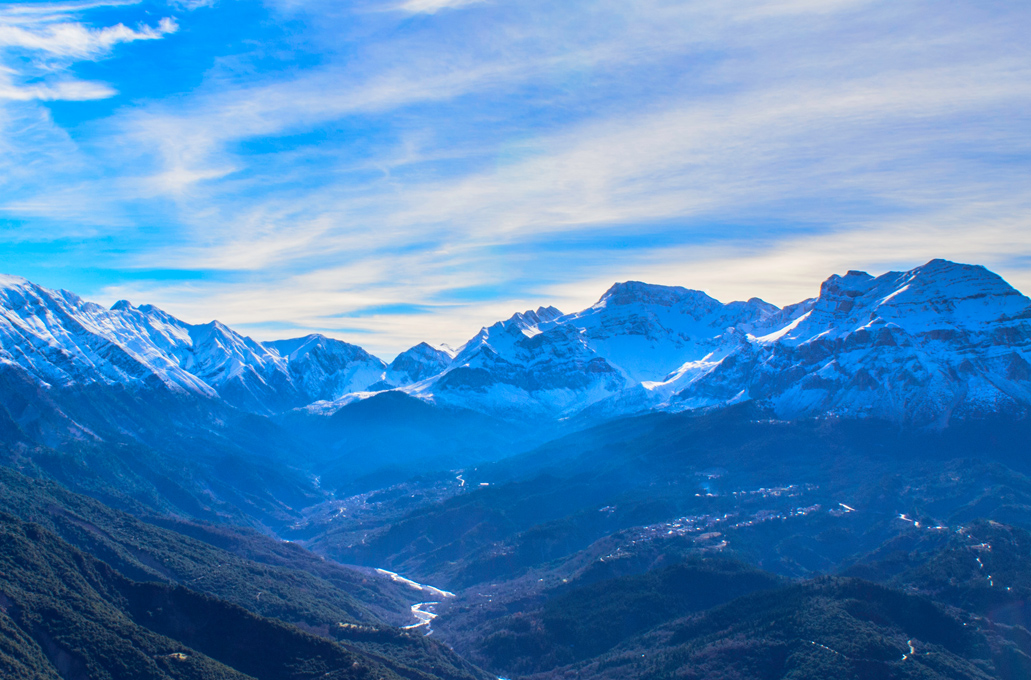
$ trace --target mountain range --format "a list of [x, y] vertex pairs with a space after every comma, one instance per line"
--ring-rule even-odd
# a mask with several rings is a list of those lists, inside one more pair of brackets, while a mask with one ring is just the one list
[[19, 371], [46, 391], [93, 384], [159, 389], [219, 400], [244, 411], [270, 416], [299, 408], [327, 415], [352, 402], [394, 389], [429, 403], [510, 418], [597, 419], [652, 410], [683, 411], [755, 400], [783, 419], [833, 414], [944, 426], [951, 418], [1008, 412], [1026, 413], [1031, 405], [1031, 300], [986, 268], [935, 260], [911, 270], [874, 276], [855, 271], [826, 279], [817, 297], [781, 308], [756, 298], [724, 304], [699, 291], [634, 282], [616, 283], [590, 308], [566, 315], [551, 306], [523, 312], [485, 328], [456, 350], [420, 343], [387, 363], [355, 345], [321, 335], [266, 342], [252, 340], [221, 323], [189, 324], [153, 306], [120, 301], [109, 308], [11, 276], [0, 277], [0, 363]]

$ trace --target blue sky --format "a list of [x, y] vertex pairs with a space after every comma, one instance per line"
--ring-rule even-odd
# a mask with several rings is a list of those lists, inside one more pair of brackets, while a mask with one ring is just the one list
[[386, 358], [420, 340], [460, 344], [482, 325], [543, 303], [571, 312], [591, 304], [613, 281], [635, 279], [702, 289], [724, 301], [758, 296], [781, 305], [811, 296], [830, 273], [910, 268], [936, 257], [985, 264], [1026, 292], [1031, 288], [1031, 9], [1025, 0], [746, 0], [549, 2], [534, 0], [180, 0], [169, 2], [28, 2], [0, 5], [0, 270], [109, 304], [120, 298], [156, 304], [189, 321], [221, 320], [264, 340], [318, 330], [362, 345]]

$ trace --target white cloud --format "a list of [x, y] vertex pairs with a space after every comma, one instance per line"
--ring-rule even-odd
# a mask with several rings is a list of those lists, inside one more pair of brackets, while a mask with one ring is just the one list
[[[12, 5], [0, 7], [0, 99], [23, 101], [40, 100], [47, 101], [56, 100], [81, 101], [106, 98], [114, 95], [116, 90], [105, 84], [82, 81], [60, 73], [75, 62], [96, 60], [107, 56], [116, 45], [135, 41], [160, 39], [179, 30], [176, 21], [169, 17], [161, 19], [156, 26], [141, 25], [134, 29], [121, 24], [103, 27], [92, 27], [74, 19], [77, 14], [90, 9], [123, 5], [117, 1], [100, 3]], [[33, 58], [30, 64], [20, 60], [18, 56], [27, 54]], [[44, 83], [19, 84], [19, 81], [40, 80]]]
[[9, 19], [0, 14], [0, 48], [18, 48], [73, 60], [95, 59], [108, 54], [112, 47], [120, 43], [159, 39], [178, 30], [178, 25], [173, 18], [163, 18], [156, 27], [142, 26], [135, 30], [122, 24], [101, 28], [91, 28], [80, 23], [67, 21], [59, 21], [43, 23], [33, 22], [27, 26], [9, 23]]
[[[980, 87], [970, 87], [971, 74], [959, 69], [932, 69], [874, 82], [760, 90], [710, 103], [683, 103], [660, 112], [601, 121], [552, 138], [537, 140], [536, 146], [546, 151], [486, 173], [413, 188], [389, 218], [398, 223], [488, 225], [495, 239], [525, 238], [531, 232], [562, 232], [600, 223], [647, 221], [675, 216], [686, 218], [774, 202], [783, 196], [806, 197], [827, 196], [851, 189], [869, 198], [880, 197], [911, 207], [929, 199], [957, 203], [984, 186], [955, 166], [936, 165], [929, 159], [948, 146], [967, 143], [983, 147], [998, 126], [953, 128], [944, 121], [992, 107], [1031, 101], [1031, 70], [1004, 67], [994, 73], [979, 69]], [[1025, 193], [1018, 178], [1003, 169], [990, 190]], [[922, 157], [928, 161], [926, 168], [911, 165]]]
[[452, 9], [459, 8], [486, 1], [484, 0], [408, 0], [397, 7], [401, 10], [412, 13], [435, 13], [444, 9]]
[[0, 69], [0, 100], [27, 101], [37, 100], [46, 101], [60, 100], [69, 101], [86, 101], [106, 98], [114, 95], [115, 91], [108, 86], [101, 83], [97, 83], [73, 80], [61, 81], [46, 85], [38, 85], [18, 86], [12, 83], [9, 72]]
[[82, 2], [26, 2], [10, 4], [0, 4], [0, 15], [7, 17], [38, 18], [44, 21], [50, 21], [73, 14], [99, 8], [108, 8], [137, 5], [141, 0], [101, 0], [91, 1], [87, 0]]

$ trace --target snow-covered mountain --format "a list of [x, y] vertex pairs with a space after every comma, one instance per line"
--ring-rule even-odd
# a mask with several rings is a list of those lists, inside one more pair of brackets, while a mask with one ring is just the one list
[[563, 316], [528, 313], [484, 329], [461, 349], [445, 374], [403, 389], [419, 396], [497, 413], [521, 409], [566, 417], [580, 413], [603, 417], [654, 409], [679, 411], [757, 400], [785, 418], [833, 414], [924, 423], [945, 423], [952, 416], [1031, 410], [1031, 301], [986, 268], [937, 260], [907, 272], [892, 272], [876, 277], [859, 271], [829, 278], [822, 286], [819, 297], [780, 309], [759, 299], [723, 304], [698, 291], [632, 282], [613, 285], [589, 310]]
[[[876, 415], [896, 420], [947, 421], [952, 415], [1028, 410], [1031, 399], [1031, 301], [986, 268], [937, 260], [907, 272], [891, 272], [875, 278], [863, 272], [852, 272], [826, 280], [817, 299], [804, 305], [805, 312], [780, 329], [754, 341], [749, 351], [740, 356], [745, 367], [753, 357], [747, 387], [752, 397], [769, 401], [784, 417], [823, 412]], [[716, 374], [710, 384], [719, 383]], [[704, 390], [706, 380], [696, 388]]]
[[680, 411], [757, 400], [785, 418], [830, 414], [881, 417], [904, 422], [943, 423], [953, 416], [1031, 411], [1031, 301], [985, 268], [936, 260], [907, 272], [892, 272], [876, 277], [857, 271], [825, 280], [819, 296], [782, 309], [758, 299], [724, 304], [699, 291], [633, 282], [615, 284], [591, 308], [566, 316], [553, 307], [527, 311], [485, 328], [456, 351], [422, 343], [399, 355], [389, 366], [359, 347], [318, 335], [261, 344], [217, 322], [192, 326], [156, 308], [119, 302], [109, 310], [64, 291], [51, 291], [14, 277], [0, 277], [0, 363], [18, 367], [46, 387], [98, 383], [145, 387], [156, 386], [221, 400], [256, 413], [274, 413], [317, 403], [319, 413], [384, 390], [398, 389], [432, 403], [524, 418], [585, 416], [604, 417], [655, 409]]
[[74, 385], [107, 384], [142, 388], [162, 386], [176, 392], [220, 398], [233, 405], [257, 413], [272, 413], [364, 389], [383, 379], [386, 365], [357, 346], [317, 335], [263, 344], [241, 335], [217, 321], [192, 326], [151, 305], [134, 306], [121, 300], [109, 309], [65, 291], [53, 291], [13, 276], [0, 277], [0, 365], [19, 367], [46, 387], [62, 388]]

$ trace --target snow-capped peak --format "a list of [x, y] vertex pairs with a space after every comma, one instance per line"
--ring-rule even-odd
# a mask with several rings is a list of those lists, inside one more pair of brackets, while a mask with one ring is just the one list
[[563, 315], [557, 308], [549, 306], [548, 308], [540, 307], [536, 310], [529, 310], [513, 314], [508, 320], [496, 324], [492, 327], [513, 328], [524, 330], [534, 328], [540, 325], [555, 320]]
[[450, 364], [457, 352], [449, 347], [433, 347], [427, 343], [422, 342], [399, 354], [391, 363], [388, 368], [396, 383], [403, 384], [414, 383], [442, 373]]
[[936, 331], [958, 330], [970, 332], [982, 329], [984, 324], [1020, 314], [1031, 302], [997, 275], [982, 267], [958, 264], [943, 260], [933, 260], [927, 264], [905, 272], [891, 272], [875, 277], [863, 272], [850, 271], [844, 276], [832, 276], [823, 283], [820, 295], [813, 303], [811, 312], [804, 321], [795, 324], [778, 339], [787, 343], [798, 344], [821, 338], [828, 339], [847, 335], [863, 328], [873, 328], [892, 324], [911, 334], [924, 334]]
[[703, 291], [693, 290], [676, 286], [666, 286], [633, 281], [613, 284], [592, 308], [633, 305], [653, 305], [663, 307], [694, 307], [703, 310], [710, 310], [721, 304]]
[[0, 289], [20, 287], [27, 285], [32, 285], [28, 280], [21, 277], [4, 274], [0, 274]]

